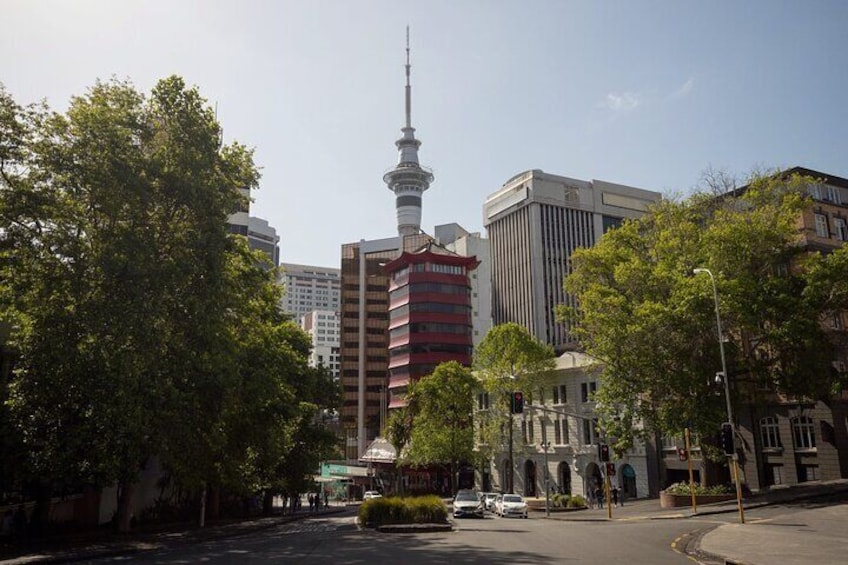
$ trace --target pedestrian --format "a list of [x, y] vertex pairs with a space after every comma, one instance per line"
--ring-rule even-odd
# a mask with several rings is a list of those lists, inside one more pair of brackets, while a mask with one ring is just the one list
[[309, 510], [310, 514], [313, 510], [314, 506], [314, 498], [312, 493], [308, 493], [308, 498]]
[[612, 500], [612, 504], [616, 507], [618, 507], [618, 498], [619, 492], [618, 487], [614, 486], [611, 491]]
[[603, 497], [603, 490], [598, 486], [595, 490], [594, 492], [597, 503], [599, 509], [603, 509], [604, 508]]
[[328, 491], [326, 490], [325, 489], [323, 494], [324, 500], [324, 507], [325, 509], [329, 507], [329, 500]]

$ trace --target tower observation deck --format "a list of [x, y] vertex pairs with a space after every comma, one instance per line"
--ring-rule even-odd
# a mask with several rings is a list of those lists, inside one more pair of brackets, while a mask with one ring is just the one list
[[406, 75], [405, 98], [405, 125], [401, 129], [402, 137], [395, 142], [399, 155], [398, 164], [384, 174], [383, 179], [391, 191], [395, 193], [398, 228], [398, 235], [411, 235], [420, 233], [422, 201], [423, 192], [427, 190], [435, 178], [431, 170], [419, 164], [418, 149], [422, 142], [415, 138], [415, 129], [411, 124], [411, 99], [409, 30], [407, 26], [406, 47], [406, 60], [405, 71]]

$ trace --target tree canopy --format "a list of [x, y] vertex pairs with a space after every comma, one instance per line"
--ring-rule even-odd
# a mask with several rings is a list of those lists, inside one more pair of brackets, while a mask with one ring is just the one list
[[1, 426], [12, 426], [21, 440], [13, 453], [27, 453], [18, 480], [66, 490], [88, 485], [121, 484], [123, 520], [128, 521], [128, 501], [139, 470], [155, 455], [184, 485], [216, 484], [244, 492], [269, 484], [320, 406], [339, 401], [328, 375], [307, 367], [308, 337], [278, 311], [281, 289], [259, 255], [248, 250], [245, 240], [229, 233], [226, 217], [242, 206], [240, 190], [257, 188], [259, 175], [251, 150], [236, 142], [223, 145], [216, 116], [196, 88], [187, 87], [180, 77], [161, 80], [147, 97], [126, 81], [97, 82], [85, 95], [74, 97], [65, 113], [52, 112], [45, 104], [20, 107], [0, 85], [0, 320], [9, 330], [6, 338], [16, 354], [14, 374], [5, 386]]
[[[528, 395], [540, 392], [550, 384], [555, 364], [555, 357], [553, 349], [534, 338], [526, 328], [514, 323], [505, 323], [493, 327], [474, 350], [474, 369], [480, 387], [488, 400], [484, 410], [476, 412], [476, 424], [478, 432], [477, 450], [485, 458], [508, 450], [509, 461], [513, 460], [517, 442], [513, 441], [512, 450], [509, 449], [508, 436], [519, 420], [511, 416], [511, 392], [521, 391]], [[511, 484], [505, 487], [512, 490]], [[513, 480], [510, 472], [509, 481]]]
[[825, 255], [805, 249], [799, 242], [799, 220], [803, 211], [812, 204], [804, 191], [814, 179], [773, 175], [753, 177], [744, 190], [722, 194], [696, 194], [682, 201], [666, 200], [654, 205], [647, 214], [606, 233], [596, 246], [576, 251], [572, 256], [572, 272], [565, 281], [565, 290], [576, 297], [580, 309], [559, 308], [559, 316], [568, 320], [585, 350], [603, 363], [602, 385], [596, 396], [608, 434], [621, 438], [619, 448], [626, 448], [637, 429], [677, 435], [686, 425], [707, 437], [714, 436], [726, 414], [722, 390], [715, 389], [714, 378], [721, 366], [712, 283], [706, 274], [694, 275], [694, 268], [709, 269], [715, 277], [730, 378], [735, 398], [755, 401], [759, 390], [821, 399], [839, 385], [832, 369], [836, 344], [821, 322], [846, 307], [846, 249]]
[[411, 433], [407, 460], [414, 465], [446, 464], [451, 468], [454, 478], [461, 462], [471, 461], [474, 452], [473, 421], [474, 394], [479, 384], [468, 368], [455, 361], [450, 361], [437, 366], [433, 373], [410, 385], [407, 397], [411, 416]]

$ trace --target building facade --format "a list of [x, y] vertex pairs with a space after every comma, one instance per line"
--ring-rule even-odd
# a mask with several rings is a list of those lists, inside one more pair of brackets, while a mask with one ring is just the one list
[[388, 348], [389, 352], [388, 409], [405, 406], [408, 386], [422, 377], [430, 375], [439, 364], [448, 361], [456, 361], [466, 366], [471, 366], [472, 350], [471, 290], [469, 275], [477, 266], [476, 258], [457, 255], [431, 241], [415, 252], [402, 254], [384, 267], [390, 279], [388, 293], [389, 341]]
[[477, 268], [470, 273], [469, 278], [471, 289], [472, 341], [475, 348], [492, 327], [491, 292], [491, 263], [489, 241], [478, 233], [470, 233], [456, 223], [435, 226], [434, 230], [436, 241], [452, 252], [465, 257], [475, 257], [478, 263]]
[[[848, 479], [848, 389], [827, 400], [791, 398], [761, 383], [753, 390], [747, 390], [747, 397], [765, 398], [766, 402], [750, 403], [736, 408], [742, 450], [740, 462], [747, 486], [753, 491], [820, 480]], [[807, 187], [807, 192], [813, 201], [798, 219], [799, 242], [809, 251], [827, 254], [843, 246], [848, 238], [848, 179], [800, 167], [794, 167], [780, 174], [785, 175], [797, 174], [818, 179]], [[822, 322], [836, 345], [833, 363], [833, 371], [844, 375], [848, 361], [848, 315], [844, 312], [837, 312]]]
[[491, 249], [491, 282], [493, 324], [512, 322], [525, 326], [536, 339], [552, 346], [558, 352], [576, 348], [577, 344], [564, 324], [555, 321], [554, 308], [559, 305], [576, 306], [574, 299], [563, 291], [563, 282], [569, 271], [569, 257], [576, 248], [593, 246], [606, 230], [619, 225], [623, 220], [643, 215], [649, 205], [662, 197], [659, 193], [598, 180], [583, 181], [532, 170], [514, 176], [498, 191], [488, 197], [484, 205], [484, 224], [488, 232]]
[[[546, 480], [551, 493], [557, 492], [588, 497], [599, 486], [603, 486], [605, 467], [599, 456], [599, 445], [605, 442], [598, 428], [593, 396], [598, 387], [599, 367], [594, 359], [584, 353], [568, 351], [557, 357], [553, 378], [542, 388], [525, 394], [524, 412], [513, 416], [513, 463], [514, 491], [528, 497], [544, 497]], [[617, 486], [626, 499], [644, 498], [657, 495], [656, 474], [651, 470], [649, 449], [644, 443], [637, 441], [635, 446], [620, 458], [612, 461], [617, 471], [610, 478], [612, 486]], [[509, 450], [495, 452], [488, 466], [478, 470], [478, 483], [483, 491], [504, 491], [508, 483]], [[491, 410], [491, 400], [486, 392], [477, 397], [476, 412]]]
[[340, 369], [340, 319], [338, 311], [326, 310], [315, 310], [301, 317], [301, 326], [306, 333], [310, 335], [313, 347], [310, 356], [309, 365], [315, 367], [323, 366], [329, 368], [334, 378], [338, 380]]
[[312, 312], [321, 310], [338, 312], [340, 308], [341, 288], [340, 270], [335, 268], [283, 263], [280, 278], [285, 290], [282, 307], [284, 311], [299, 321], [305, 316]]

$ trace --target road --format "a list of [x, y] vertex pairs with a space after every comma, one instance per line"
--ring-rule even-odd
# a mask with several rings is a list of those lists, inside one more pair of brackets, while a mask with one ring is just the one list
[[691, 564], [691, 560], [670, 547], [674, 540], [700, 526], [684, 520], [600, 522], [557, 521], [534, 517], [525, 520], [496, 518], [490, 515], [483, 519], [462, 519], [452, 533], [386, 534], [356, 527], [352, 511], [341, 515], [310, 518], [245, 536], [94, 561], [94, 563], [142, 563], [175, 564], [202, 562], [213, 563], [287, 562], [301, 565], [320, 564], [402, 563], [406, 564], [461, 563], [511, 564], [520, 563], [582, 563], [613, 562], [626, 559], [628, 563]]

